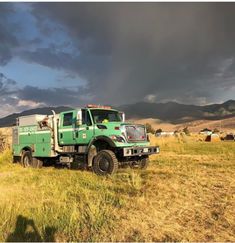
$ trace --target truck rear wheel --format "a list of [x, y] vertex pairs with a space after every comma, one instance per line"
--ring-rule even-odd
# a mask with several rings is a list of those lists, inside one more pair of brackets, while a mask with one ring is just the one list
[[24, 151], [21, 158], [21, 164], [25, 167], [40, 168], [42, 167], [43, 163], [43, 161], [39, 159], [35, 158], [33, 158], [31, 152], [29, 151]]
[[35, 168], [42, 168], [43, 164], [43, 161], [42, 160], [37, 158], [33, 158], [33, 162], [32, 167]]
[[101, 150], [95, 157], [93, 162], [93, 166], [92, 167], [94, 172], [98, 175], [104, 176], [105, 175], [109, 174], [113, 174], [117, 171], [118, 167], [118, 161], [115, 154], [110, 150]]
[[22, 154], [21, 158], [21, 162], [22, 166], [27, 167], [32, 167], [33, 160], [32, 155], [30, 151], [24, 151]]

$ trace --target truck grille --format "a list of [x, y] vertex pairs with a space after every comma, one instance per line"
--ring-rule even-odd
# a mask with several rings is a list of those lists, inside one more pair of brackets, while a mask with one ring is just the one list
[[131, 141], [145, 141], [146, 139], [146, 134], [145, 127], [141, 125], [127, 125], [126, 128], [126, 135], [128, 140]]

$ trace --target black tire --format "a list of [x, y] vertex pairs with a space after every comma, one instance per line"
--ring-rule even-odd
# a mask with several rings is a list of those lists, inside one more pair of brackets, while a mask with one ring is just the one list
[[149, 158], [142, 158], [139, 162], [139, 168], [143, 170], [147, 168], [149, 163]]
[[24, 151], [22, 154], [21, 159], [21, 163], [23, 167], [32, 167], [33, 161], [32, 155], [30, 151]]
[[43, 164], [43, 160], [38, 158], [33, 158], [33, 160], [32, 167], [35, 168], [42, 168]]
[[43, 161], [39, 159], [35, 158], [33, 158], [31, 152], [29, 151], [24, 151], [21, 158], [21, 164], [25, 167], [40, 168], [42, 167], [43, 163]]
[[103, 176], [110, 174], [114, 174], [117, 171], [118, 167], [118, 161], [115, 154], [110, 150], [101, 150], [95, 157], [94, 159], [92, 168], [94, 172], [98, 175]]

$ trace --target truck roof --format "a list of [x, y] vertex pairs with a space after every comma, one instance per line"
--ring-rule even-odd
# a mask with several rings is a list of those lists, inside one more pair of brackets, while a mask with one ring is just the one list
[[118, 111], [116, 109], [110, 108], [88, 108], [86, 109], [95, 110], [109, 110]]
[[96, 110], [107, 110], [118, 111], [118, 110], [111, 108], [96, 107], [93, 108], [92, 106], [92, 108], [88, 107], [83, 107], [81, 108], [77, 108], [65, 111], [64, 111], [60, 113], [65, 113], [70, 112], [81, 109]]
[[[53, 114], [51, 113], [49, 114], [36, 114], [21, 116], [17, 117], [18, 120], [20, 125], [23, 126], [31, 124], [37, 124], [38, 121], [41, 120], [47, 116], [51, 116]], [[81, 109], [98, 110], [104, 110], [119, 111], [117, 110], [112, 108], [100, 107], [84, 107], [82, 108], [77, 108], [61, 112], [59, 113], [66, 113], [74, 111]], [[57, 115], [59, 114], [58, 112]]]

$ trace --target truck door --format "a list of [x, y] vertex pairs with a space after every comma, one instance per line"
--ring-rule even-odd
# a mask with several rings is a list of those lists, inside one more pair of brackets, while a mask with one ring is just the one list
[[76, 119], [76, 111], [69, 111], [61, 114], [60, 120], [59, 133], [59, 143], [63, 145], [67, 145], [74, 144], [75, 142], [75, 137]]
[[90, 114], [88, 110], [86, 109], [82, 109], [82, 124], [77, 126], [76, 131], [76, 143], [79, 144], [88, 144], [93, 136], [93, 131], [94, 133], [93, 126]]

